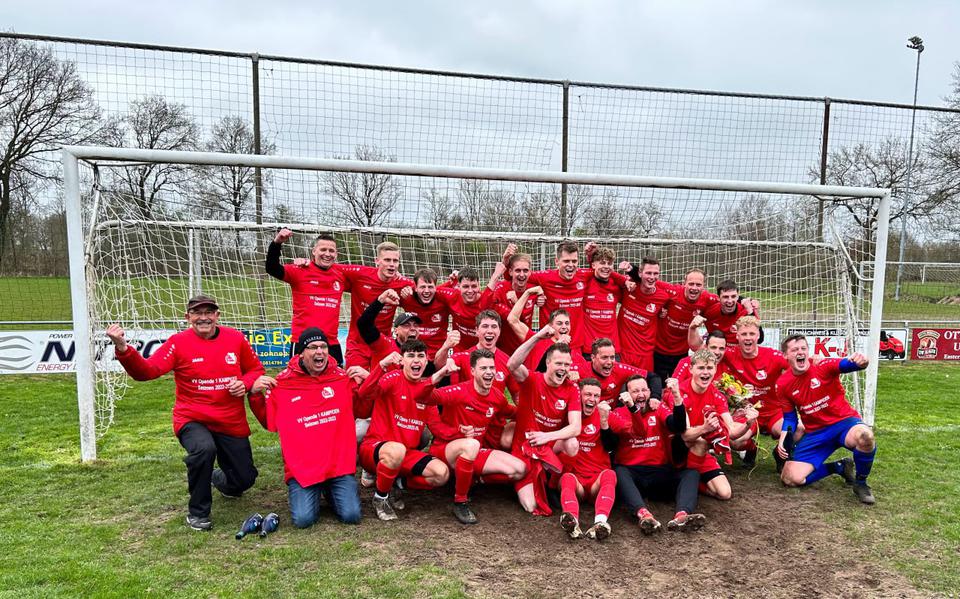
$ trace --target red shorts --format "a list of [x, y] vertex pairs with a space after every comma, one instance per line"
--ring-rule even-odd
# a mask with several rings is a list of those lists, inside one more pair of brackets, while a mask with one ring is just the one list
[[708, 453], [703, 456], [699, 456], [690, 451], [687, 458], [687, 467], [698, 471], [702, 475], [710, 475], [717, 471], [722, 471], [718, 461], [714, 455]]
[[781, 411], [772, 411], [765, 413], [761, 412], [758, 417], [756, 423], [759, 428], [759, 432], [767, 435], [771, 434], [771, 427], [783, 418]]
[[[418, 476], [422, 475], [424, 469], [431, 459], [435, 459], [431, 455], [416, 449], [410, 449], [408, 448], [400, 466], [400, 476], [408, 476], [412, 474]], [[363, 442], [359, 447], [358, 451], [361, 467], [371, 473], [376, 473], [378, 460], [375, 455], [378, 447], [384, 443], [383, 440], [378, 442]]]
[[497, 449], [501, 449], [501, 439], [506, 423], [505, 419], [497, 417], [489, 423], [484, 435], [481, 439], [482, 446], [486, 448]]
[[629, 352], [621, 352], [621, 361], [626, 364], [640, 368], [648, 372], [652, 372], [654, 367], [653, 356], [653, 350], [651, 347], [650, 351], [637, 353]]
[[[475, 477], [479, 477], [482, 473], [483, 469], [493, 450], [486, 448], [481, 448], [474, 462], [474, 467]], [[434, 441], [429, 448], [429, 454], [434, 457], [446, 463], [446, 457], [445, 453], [448, 442], [440, 442]]]
[[581, 472], [575, 472], [573, 473], [579, 483], [583, 488], [587, 497], [592, 498], [591, 490], [593, 486], [599, 478], [600, 476], [606, 469], [587, 473]]

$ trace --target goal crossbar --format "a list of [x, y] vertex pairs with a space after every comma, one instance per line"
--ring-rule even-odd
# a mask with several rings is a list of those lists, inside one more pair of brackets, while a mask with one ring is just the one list
[[[824, 197], [878, 199], [876, 250], [874, 262], [877, 272], [883, 272], [886, 262], [891, 193], [890, 189], [788, 183], [687, 178], [481, 168], [456, 166], [240, 154], [231, 154], [86, 146], [66, 146], [62, 149], [65, 207], [67, 219], [70, 279], [81, 439], [81, 458], [85, 461], [96, 460], [95, 409], [95, 367], [92, 352], [92, 335], [88, 296], [88, 262], [84, 240], [79, 171], [79, 161], [115, 161], [121, 163], [163, 163], [359, 173], [537, 183], [764, 193], [811, 196], [819, 201]], [[876, 277], [872, 286], [872, 298], [867, 351], [870, 356], [878, 356], [884, 289], [884, 277]], [[865, 375], [863, 418], [872, 425], [874, 419], [878, 365], [876, 359], [872, 359]], [[263, 226], [256, 223], [241, 223], [246, 226]], [[534, 236], [539, 240], [548, 240], [543, 236]], [[516, 237], [530, 238], [518, 233]]]

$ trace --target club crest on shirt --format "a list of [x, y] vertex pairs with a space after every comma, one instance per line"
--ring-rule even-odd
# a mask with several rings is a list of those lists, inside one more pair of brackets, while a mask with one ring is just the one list
[[565, 409], [567, 404], [566, 404], [565, 400], [561, 399], [558, 399], [555, 404], [555, 409], [559, 410], [561, 411]]
[[584, 289], [584, 285], [582, 281], [578, 281], [576, 284], [576, 288], [579, 290], [580, 290]]
[[440, 314], [434, 314], [433, 316], [432, 314], [431, 320], [434, 322], [439, 323], [442, 319]]
[[652, 426], [656, 425], [657, 421], [656, 416], [652, 415], [648, 417], [648, 425]]
[[815, 378], [812, 378], [810, 382], [810, 388], [813, 389], [819, 388], [819, 387], [821, 383], [820, 383], [819, 379]]
[[235, 353], [233, 352], [227, 352], [224, 359], [226, 363], [232, 365], [237, 363], [237, 357]]
[[323, 398], [328, 399], [332, 398], [334, 395], [334, 391], [331, 387], [327, 386], [322, 389], [322, 390], [321, 394]]
[[646, 307], [646, 310], [650, 313], [655, 313], [657, 309], [656, 310], [656, 305], [653, 303], [648, 303]]
[[486, 417], [488, 418], [492, 418], [495, 412], [494, 407], [490, 406], [487, 409], [486, 413]]
[[341, 290], [341, 286], [339, 282], [338, 281], [334, 281], [332, 286], [334, 290], [339, 291]]
[[495, 379], [500, 382], [504, 381], [505, 377], [504, 373], [501, 371], [496, 371], [495, 374]]
[[764, 369], [761, 369], [757, 371], [756, 376], [758, 380], [764, 380], [768, 377]]
[[587, 424], [583, 429], [583, 434], [591, 435], [595, 433], [596, 431], [596, 427], [592, 424]]
[[607, 301], [609, 302], [613, 302], [614, 300], [614, 296], [612, 293], [608, 293], [607, 297]]
[[609, 389], [614, 389], [616, 385], [616, 383], [614, 382], [612, 382], [607, 385], [608, 390]]

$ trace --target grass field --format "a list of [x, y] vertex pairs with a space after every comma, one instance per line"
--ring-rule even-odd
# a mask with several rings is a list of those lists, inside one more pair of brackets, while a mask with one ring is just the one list
[[[70, 376], [3, 377], [0, 406], [5, 424], [0, 430], [0, 515], [6, 527], [0, 538], [0, 596], [18, 597], [171, 595], [176, 596], [251, 596], [456, 597], [468, 594], [461, 566], [442, 568], [430, 561], [405, 556], [403, 538], [391, 538], [391, 529], [372, 521], [353, 528], [326, 521], [304, 532], [290, 529], [277, 439], [255, 426], [252, 444], [261, 475], [255, 487], [241, 500], [214, 499], [214, 532], [201, 534], [189, 530], [183, 523], [186, 500], [182, 451], [170, 430], [171, 379], [135, 385], [118, 407], [117, 422], [100, 443], [100, 460], [94, 465], [79, 465], [74, 384]], [[826, 484], [799, 491], [772, 488], [772, 492], [813, 499], [823, 516], [853, 546], [859, 547], [882, 567], [906, 576], [923, 594], [954, 593], [960, 586], [960, 472], [955, 468], [960, 449], [960, 367], [924, 364], [882, 366], [877, 428], [880, 448], [872, 480], [879, 503], [869, 510], [852, 502], [840, 485]], [[280, 532], [265, 539], [232, 540], [234, 529], [252, 511], [277, 511], [285, 523]], [[768, 460], [752, 475], [767, 480], [774, 476]], [[738, 482], [738, 492], [749, 497], [752, 482]], [[757, 483], [757, 491], [771, 488], [768, 483]]]

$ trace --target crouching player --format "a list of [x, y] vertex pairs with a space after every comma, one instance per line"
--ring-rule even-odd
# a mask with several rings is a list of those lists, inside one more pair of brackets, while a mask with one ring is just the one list
[[[327, 337], [321, 329], [310, 327], [301, 332], [295, 347], [295, 355], [286, 369], [279, 374], [271, 391], [250, 397], [251, 407], [257, 402], [266, 404], [265, 428], [279, 434], [292, 523], [298, 528], [309, 527], [317, 521], [321, 496], [326, 496], [337, 518], [343, 523], [358, 524], [361, 518], [361, 509], [355, 473], [356, 465], [356, 446], [354, 434], [354, 408], [359, 406], [357, 386], [336, 363], [330, 353]], [[273, 384], [273, 379], [261, 377]]]
[[[426, 346], [422, 341], [414, 339], [402, 343], [401, 354], [392, 353], [377, 363], [360, 388], [361, 397], [373, 403], [370, 427], [359, 447], [359, 461], [364, 470], [374, 473], [376, 490], [373, 497], [373, 507], [380, 520], [396, 520], [396, 509], [402, 510], [404, 505], [397, 492], [392, 490], [399, 475], [405, 477], [407, 487], [413, 489], [431, 489], [444, 485], [450, 476], [446, 463], [418, 450], [426, 422], [439, 418], [436, 407], [423, 403], [434, 389], [434, 384], [448, 373], [442, 368], [430, 378], [422, 378], [427, 365]], [[383, 374], [393, 364], [401, 364], [401, 369]]]
[[[601, 418], [597, 407], [601, 400], [601, 384], [596, 378], [587, 378], [579, 381], [582, 410], [582, 431], [577, 438], [579, 450], [571, 465], [560, 479], [560, 495], [563, 512], [560, 520], [561, 526], [573, 540], [583, 536], [600, 541], [612, 534], [608, 519], [615, 500], [617, 477], [611, 467], [609, 455], [603, 446], [601, 439]], [[595, 504], [594, 524], [583, 534], [579, 525], [579, 500], [585, 496], [594, 498]]]
[[[523, 478], [527, 470], [523, 461], [504, 451], [481, 447], [489, 427], [499, 421], [514, 416], [515, 407], [508, 403], [501, 389], [496, 384], [497, 366], [493, 350], [479, 348], [470, 353], [470, 378], [465, 382], [433, 391], [427, 403], [442, 406], [440, 423], [429, 423], [434, 439], [429, 451], [431, 455], [444, 461], [455, 473], [454, 515], [462, 524], [474, 524], [478, 520], [468, 504], [468, 496], [475, 477], [502, 477], [514, 482]], [[458, 366], [449, 358], [445, 371], [455, 372]]]
[[550, 515], [552, 511], [546, 499], [546, 472], [557, 474], [563, 469], [557, 454], [564, 454], [567, 459], [576, 455], [578, 450], [577, 436], [581, 431], [581, 410], [579, 389], [567, 379], [573, 361], [570, 346], [564, 343], [554, 343], [544, 354], [546, 372], [531, 372], [524, 364], [535, 344], [554, 335], [552, 327], [547, 325], [524, 342], [509, 359], [508, 367], [512, 375], [521, 385], [517, 409], [516, 430], [513, 440], [512, 454], [526, 462], [527, 475], [515, 484], [521, 507], [536, 515]]
[[[811, 365], [807, 341], [803, 335], [792, 335], [783, 340], [781, 347], [790, 368], [777, 381], [777, 392], [784, 409], [783, 430], [780, 435], [777, 451], [781, 458], [788, 459], [780, 476], [786, 486], [805, 486], [832, 474], [840, 475], [852, 486], [854, 493], [861, 502], [870, 505], [876, 502], [867, 481], [877, 451], [873, 431], [862, 421], [858, 412], [847, 403], [840, 375], [861, 370], [868, 365], [868, 357], [856, 352], [848, 358], [823, 360]], [[791, 455], [788, 431], [797, 427], [798, 411], [806, 431], [795, 447]], [[826, 461], [834, 451], [844, 446], [853, 452], [853, 457], [830, 462]]]
[[645, 497], [661, 499], [671, 495], [675, 497], [675, 517], [668, 522], [669, 530], [695, 530], [702, 527], [706, 519], [704, 515], [697, 512], [699, 472], [691, 468], [676, 469], [671, 462], [671, 434], [682, 435], [686, 429], [686, 418], [684, 404], [675, 379], [668, 379], [667, 383], [675, 399], [672, 411], [662, 402], [655, 406], [645, 379], [638, 375], [627, 380], [626, 389], [619, 398], [623, 406], [612, 410], [605, 404], [599, 406], [601, 429], [616, 435], [615, 467], [618, 496], [626, 505], [630, 513], [637, 515], [642, 533], [649, 535], [662, 529], [661, 524], [646, 506]]

